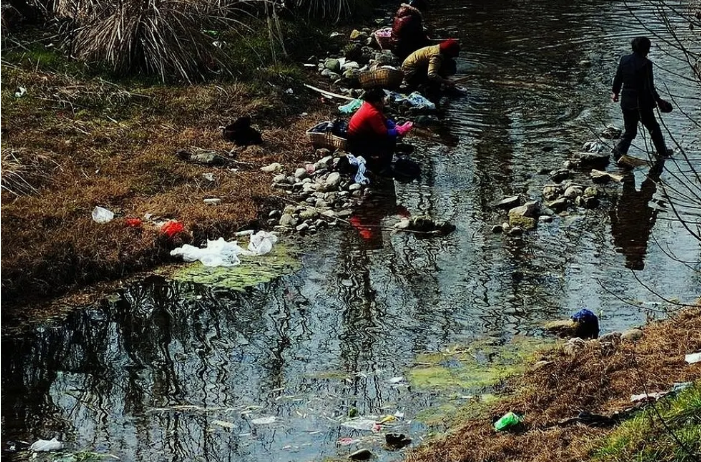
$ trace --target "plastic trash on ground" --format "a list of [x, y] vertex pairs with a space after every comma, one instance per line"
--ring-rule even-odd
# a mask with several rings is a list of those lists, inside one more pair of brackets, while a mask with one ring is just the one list
[[184, 231], [184, 226], [179, 222], [174, 220], [170, 220], [161, 226], [161, 232], [171, 238], [180, 232]]
[[363, 99], [355, 99], [344, 105], [342, 105], [338, 107], [339, 111], [343, 114], [352, 114], [356, 112], [361, 106], [363, 101], [361, 100]]
[[693, 363], [701, 362], [701, 351], [697, 353], [689, 354], [685, 355], [685, 361], [690, 364], [695, 364]]
[[102, 207], [96, 206], [92, 212], [92, 218], [95, 222], [100, 223], [106, 223], [110, 221], [114, 218], [114, 213], [107, 209]]
[[495, 422], [494, 427], [497, 431], [503, 431], [513, 427], [519, 424], [523, 421], [523, 417], [520, 416], [512, 412], [509, 412]]
[[191, 262], [199, 260], [205, 266], [213, 267], [224, 266], [231, 266], [240, 265], [240, 260], [237, 256], [246, 252], [246, 251], [238, 245], [236, 241], [227, 242], [222, 237], [215, 241], [208, 240], [206, 248], [200, 248], [186, 244], [171, 251], [171, 256], [181, 256], [184, 261]]
[[129, 227], [133, 227], [137, 228], [142, 226], [142, 220], [139, 218], [130, 217], [125, 219], [125, 225]]
[[254, 255], [263, 255], [268, 253], [272, 250], [273, 246], [277, 241], [277, 236], [271, 233], [263, 231], [259, 231], [259, 232], [251, 236], [250, 241], [248, 248]]
[[61, 450], [64, 446], [63, 442], [58, 441], [55, 437], [50, 440], [44, 440], [40, 439], [32, 444], [29, 449], [35, 452], [45, 452], [56, 451]]

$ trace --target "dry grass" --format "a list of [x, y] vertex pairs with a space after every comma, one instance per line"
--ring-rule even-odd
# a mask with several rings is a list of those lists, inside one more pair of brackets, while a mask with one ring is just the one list
[[[466, 462], [511, 461], [555, 461], [562, 462], [588, 460], [595, 443], [611, 430], [578, 425], [558, 426], [557, 421], [575, 416], [584, 410], [594, 413], [609, 414], [631, 407], [630, 396], [639, 393], [669, 390], [674, 382], [692, 381], [701, 378], [701, 364], [689, 365], [684, 362], [684, 354], [701, 350], [701, 309], [695, 308], [678, 314], [669, 322], [652, 324], [645, 328], [643, 338], [636, 343], [623, 343], [613, 350], [602, 349], [597, 342], [592, 342], [575, 357], [568, 356], [557, 350], [547, 353], [543, 359], [553, 363], [538, 370], [531, 370], [522, 377], [514, 378], [510, 383], [512, 390], [518, 392], [493, 407], [490, 418], [467, 422], [443, 439], [422, 447], [408, 456], [410, 462], [462, 461]], [[519, 434], [497, 433], [492, 429], [492, 420], [509, 411], [525, 413], [525, 431]]]
[[[125, 226], [124, 217], [142, 217], [146, 214], [181, 220], [197, 245], [206, 238], [229, 237], [234, 232], [259, 221], [277, 204], [269, 176], [258, 169], [274, 161], [291, 166], [314, 155], [303, 134], [314, 119], [328, 115], [316, 113], [312, 103], [309, 118], [299, 118], [301, 100], [287, 100], [283, 87], [255, 88], [249, 85], [234, 84], [128, 89], [98, 79], [79, 81], [65, 75], [29, 71], [3, 65], [2, 78], [3, 135], [2, 140], [2, 283], [3, 307], [63, 293], [80, 286], [123, 276], [170, 260], [168, 252], [176, 243], [165, 240], [153, 225], [138, 229]], [[249, 115], [261, 127], [265, 144], [238, 150], [238, 162], [227, 168], [216, 168], [184, 163], [175, 154], [178, 149], [206, 148], [226, 155], [234, 146], [223, 139], [218, 127], [242, 115]], [[117, 213], [115, 221], [102, 225], [92, 222], [91, 211], [98, 204]], [[204, 197], [221, 197], [224, 204], [216, 207], [204, 205]], [[19, 84], [28, 88], [27, 96], [17, 99], [12, 95]], [[213, 173], [216, 182], [206, 181], [202, 173]]]

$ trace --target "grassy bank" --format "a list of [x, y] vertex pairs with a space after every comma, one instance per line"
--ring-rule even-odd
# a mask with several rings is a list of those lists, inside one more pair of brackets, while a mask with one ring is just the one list
[[[482, 462], [508, 460], [531, 461], [573, 461], [589, 460], [612, 461], [697, 461], [701, 451], [701, 363], [690, 365], [684, 361], [685, 354], [701, 350], [701, 306], [678, 313], [669, 320], [648, 325], [640, 340], [609, 343], [590, 341], [574, 352], [556, 349], [546, 353], [524, 374], [513, 378], [508, 382], [508, 393], [478, 417], [463, 421], [443, 437], [423, 446], [409, 455], [408, 460], [413, 462], [458, 461]], [[664, 398], [643, 410], [633, 409], [630, 395], [670, 390], [674, 383], [695, 381], [695, 386], [672, 399]], [[620, 424], [610, 427], [591, 426], [566, 420], [576, 417], [583, 411], [608, 416], [621, 415]], [[510, 410], [525, 416], [523, 428], [516, 432], [496, 432], [491, 424]]]
[[[330, 111], [302, 87], [303, 68], [290, 59], [284, 60], [251, 52], [250, 44], [262, 38], [253, 35], [231, 45], [232, 57], [240, 57], [239, 77], [198, 85], [163, 85], [149, 80], [117, 77], [65, 57], [42, 36], [9, 40], [3, 48], [2, 79], [2, 279], [3, 315], [13, 306], [64, 293], [95, 282], [119, 278], [170, 260], [169, 250], [186, 239], [199, 244], [260, 223], [269, 210], [285, 204], [270, 187], [270, 177], [258, 169], [275, 161], [290, 166], [315, 156], [303, 132], [317, 120], [328, 118]], [[263, 134], [264, 144], [241, 149], [223, 139], [219, 127], [247, 114]], [[188, 232], [169, 240], [147, 221], [141, 228], [127, 227], [125, 217], [145, 217], [180, 220]], [[231, 161], [224, 167], [212, 167], [184, 162], [175, 154], [179, 150], [213, 150]], [[115, 211], [116, 219], [103, 225], [93, 221], [90, 214], [96, 205]], [[223, 199], [220, 206], [208, 206], [202, 201], [209, 196]], [[19, 87], [27, 89], [23, 96], [15, 96]], [[204, 173], [212, 173], [214, 182], [204, 177]]]

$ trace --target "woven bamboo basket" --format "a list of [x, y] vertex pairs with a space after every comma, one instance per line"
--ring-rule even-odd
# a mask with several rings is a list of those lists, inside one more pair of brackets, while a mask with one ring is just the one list
[[391, 34], [392, 28], [383, 28], [385, 29], [380, 29], [374, 32], [374, 35], [377, 42], [381, 49], [391, 49]]
[[378, 87], [392, 89], [396, 89], [401, 85], [404, 75], [402, 71], [397, 69], [384, 68], [380, 68], [373, 71], [360, 73], [358, 78], [362, 88], [366, 89], [374, 87]]
[[327, 123], [325, 122], [310, 129], [306, 132], [308, 139], [315, 148], [327, 148], [333, 150], [337, 149], [346, 150], [347, 144], [347, 140], [344, 138], [336, 135], [329, 131], [319, 132], [312, 131], [316, 128]]

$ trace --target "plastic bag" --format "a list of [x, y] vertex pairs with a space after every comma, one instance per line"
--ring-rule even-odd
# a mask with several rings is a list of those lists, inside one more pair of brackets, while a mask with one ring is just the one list
[[360, 99], [355, 99], [344, 105], [342, 105], [338, 107], [339, 111], [343, 114], [352, 114], [356, 112], [361, 106], [363, 101]]
[[171, 238], [180, 232], [184, 231], [184, 226], [179, 222], [174, 220], [170, 220], [161, 226], [161, 232]]
[[110, 221], [114, 218], [114, 213], [107, 209], [102, 207], [96, 206], [92, 212], [92, 218], [95, 222], [100, 223], [106, 223]]
[[171, 256], [181, 256], [184, 261], [190, 262], [200, 260], [204, 266], [214, 267], [223, 266], [235, 266], [241, 263], [238, 255], [246, 253], [246, 251], [238, 245], [236, 241], [227, 242], [222, 237], [215, 241], [208, 240], [206, 248], [200, 248], [186, 244], [171, 251]]
[[56, 437], [55, 437], [50, 440], [44, 440], [40, 439], [32, 444], [29, 449], [35, 452], [44, 452], [57, 451], [62, 449], [64, 445], [62, 442], [58, 441]]
[[273, 246], [277, 241], [277, 236], [271, 233], [263, 231], [259, 231], [259, 232], [251, 236], [250, 241], [248, 248], [254, 255], [263, 255], [268, 253], [272, 250]]
[[508, 412], [496, 422], [495, 421], [494, 428], [498, 431], [503, 431], [515, 426], [519, 424], [523, 421], [523, 417], [520, 416], [512, 412]]

